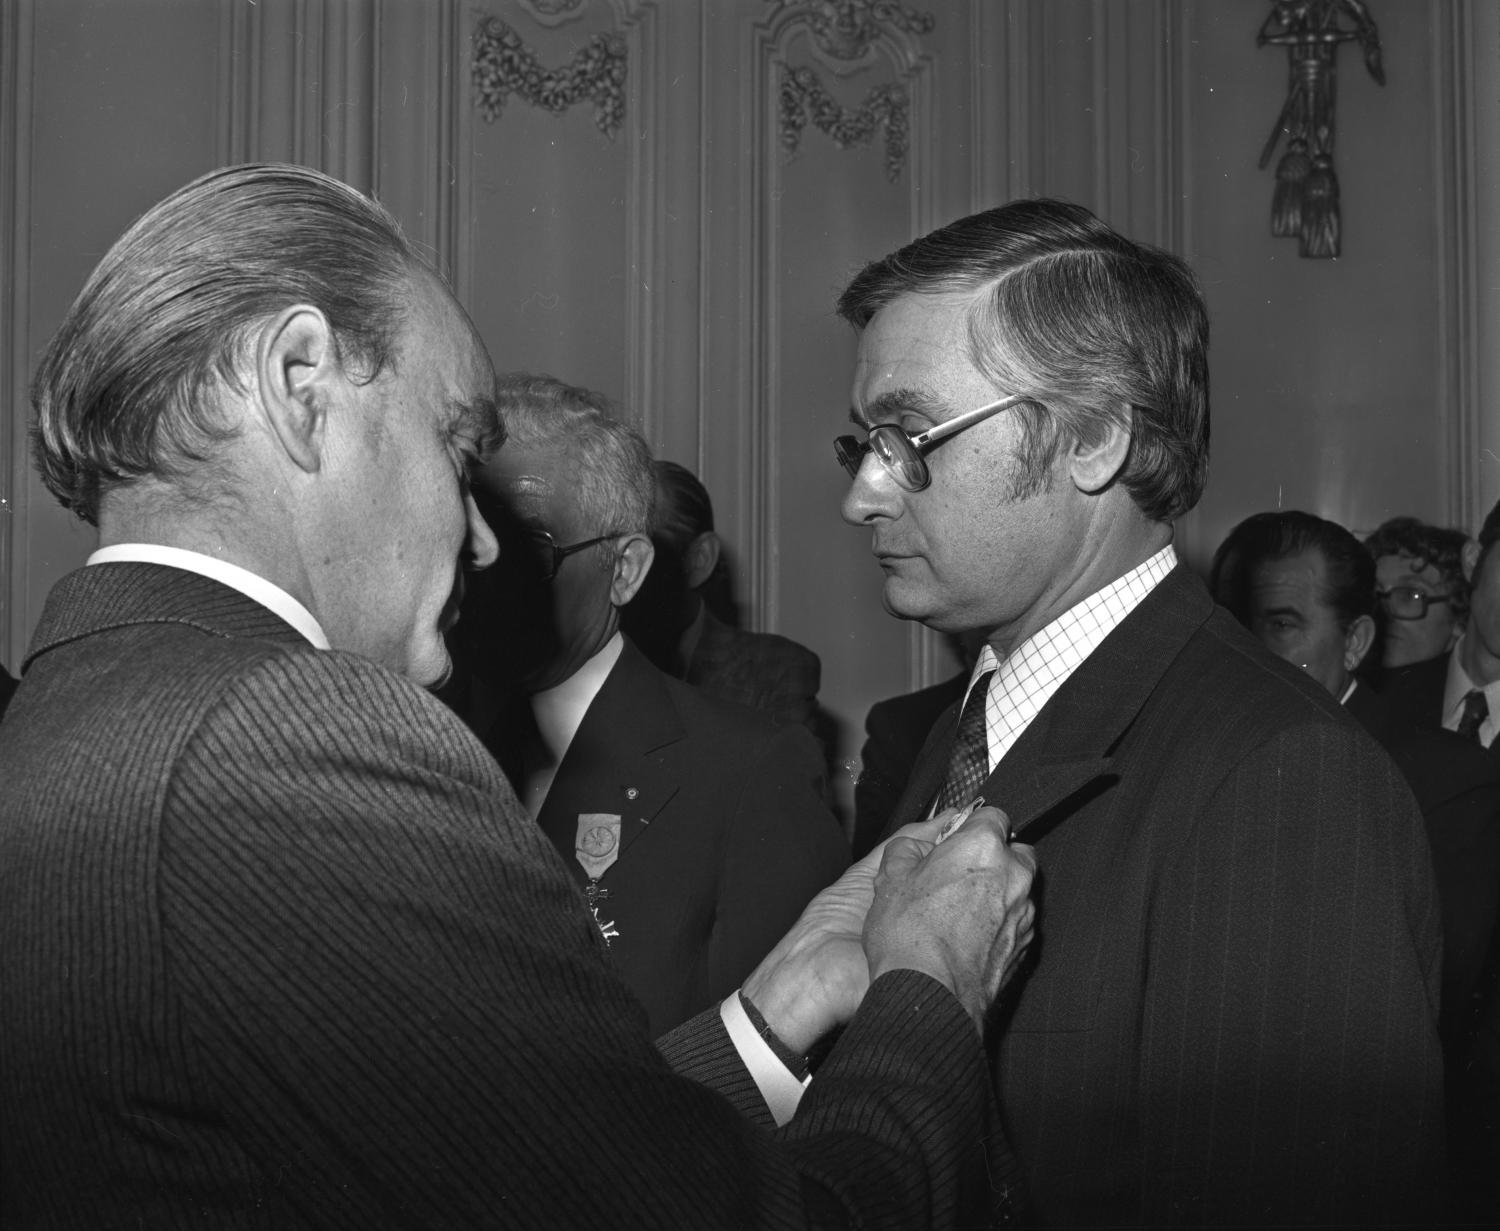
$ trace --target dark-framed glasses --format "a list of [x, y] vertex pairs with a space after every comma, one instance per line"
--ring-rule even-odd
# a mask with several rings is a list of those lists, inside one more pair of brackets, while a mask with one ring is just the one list
[[540, 580], [549, 582], [555, 578], [563, 562], [567, 557], [618, 537], [616, 533], [601, 535], [571, 544], [559, 546], [548, 531], [527, 529], [519, 536], [522, 544], [532, 555]]
[[1418, 587], [1409, 585], [1376, 589], [1376, 596], [1381, 602], [1387, 614], [1396, 619], [1407, 620], [1417, 620], [1425, 618], [1431, 605], [1450, 602], [1452, 595], [1446, 592], [1433, 594]]
[[909, 492], [919, 492], [929, 485], [932, 476], [924, 455], [942, 442], [994, 415], [1031, 399], [1018, 395], [1011, 395], [956, 416], [920, 433], [909, 433], [894, 424], [881, 424], [871, 427], [865, 442], [853, 435], [838, 436], [834, 442], [836, 456], [852, 480], [857, 477], [866, 454], [873, 454], [900, 487]]

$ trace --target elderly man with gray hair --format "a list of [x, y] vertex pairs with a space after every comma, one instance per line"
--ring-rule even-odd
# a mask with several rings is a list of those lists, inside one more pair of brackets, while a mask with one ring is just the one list
[[649, 448], [637, 432], [611, 415], [604, 397], [546, 376], [509, 375], [497, 381], [496, 401], [508, 440], [476, 476], [474, 498], [501, 542], [500, 562], [473, 580], [456, 632], [475, 675], [470, 695], [506, 697], [510, 703], [472, 721], [586, 894], [623, 979], [645, 1006], [653, 1034], [671, 1029], [735, 989], [819, 889], [835, 879], [849, 862], [848, 846], [824, 799], [822, 755], [809, 731], [686, 685], [654, 666], [620, 627], [622, 613], [639, 592], [655, 560], [650, 530], [657, 483]]

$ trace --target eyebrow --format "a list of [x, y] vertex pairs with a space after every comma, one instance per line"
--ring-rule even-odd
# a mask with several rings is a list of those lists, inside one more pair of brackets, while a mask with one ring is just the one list
[[868, 430], [873, 420], [895, 419], [905, 412], [914, 412], [940, 423], [940, 413], [947, 408], [941, 399], [926, 391], [910, 387], [901, 387], [888, 390], [878, 395], [868, 403], [863, 413], [858, 408], [850, 407], [849, 419], [855, 426]]

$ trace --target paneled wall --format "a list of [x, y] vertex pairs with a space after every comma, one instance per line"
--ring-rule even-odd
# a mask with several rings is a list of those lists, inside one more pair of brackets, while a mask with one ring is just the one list
[[[816, 24], [832, 7], [800, 0], [337, 0], [0, 0], [0, 385], [6, 400], [0, 459], [0, 657], [16, 665], [50, 584], [91, 550], [93, 536], [57, 510], [30, 476], [24, 453], [26, 376], [95, 258], [139, 210], [197, 173], [226, 162], [269, 157], [316, 164], [382, 196], [446, 271], [501, 367], [548, 371], [622, 399], [661, 453], [696, 468], [714, 493], [746, 623], [799, 638], [824, 658], [824, 699], [840, 728], [846, 797], [864, 713], [871, 701], [940, 678], [951, 666], [935, 638], [883, 616], [865, 536], [838, 521], [843, 484], [829, 445], [845, 418], [854, 339], [831, 312], [839, 288], [862, 263], [951, 218], [1024, 194], [1079, 199], [1129, 234], [1182, 252], [1200, 271], [1213, 315], [1214, 467], [1206, 501], [1178, 530], [1183, 553], [1201, 564], [1233, 521], [1262, 507], [1307, 507], [1362, 530], [1398, 511], [1471, 526], [1500, 492], [1499, 372], [1486, 341], [1500, 325], [1499, 201], [1500, 7], [1478, 0], [1375, 0], [1389, 80], [1379, 88], [1346, 49], [1339, 76], [1338, 171], [1343, 190], [1344, 254], [1339, 261], [1307, 261], [1268, 231], [1273, 176], [1255, 163], [1287, 90], [1285, 52], [1253, 43], [1267, 5], [1241, 0], [920, 0], [880, 11], [855, 2], [844, 11], [877, 19], [865, 38], [836, 39]], [[592, 98], [553, 113], [512, 92], [491, 120], [475, 106], [471, 38], [485, 14], [505, 22], [537, 85], [584, 53], [623, 60], [618, 129]], [[811, 120], [796, 133], [783, 121], [783, 92], [794, 71], [845, 110], [896, 98], [904, 148], [877, 125], [868, 141], [840, 144]]]

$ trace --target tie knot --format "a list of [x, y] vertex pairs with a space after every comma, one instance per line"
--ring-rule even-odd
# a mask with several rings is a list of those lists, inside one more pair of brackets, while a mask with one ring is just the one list
[[988, 745], [986, 723], [987, 693], [994, 671], [990, 670], [981, 675], [972, 685], [960, 715], [948, 764], [948, 770], [938, 800], [938, 811], [967, 804], [988, 776]]

